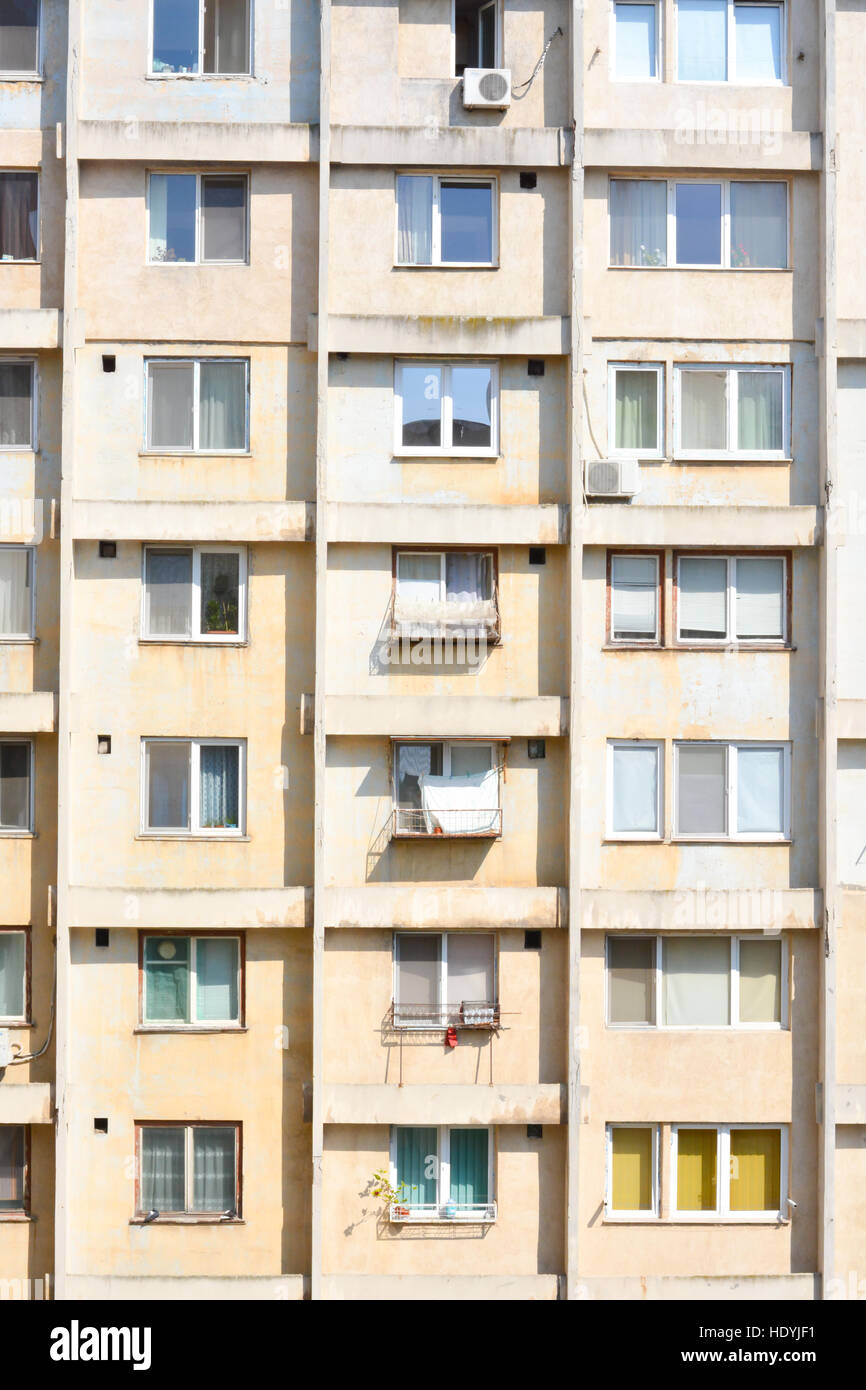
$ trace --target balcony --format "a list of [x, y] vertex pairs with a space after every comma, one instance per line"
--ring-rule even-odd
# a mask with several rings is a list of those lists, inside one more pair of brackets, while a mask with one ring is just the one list
[[394, 1000], [391, 1005], [390, 1016], [391, 1027], [398, 1030], [412, 1031], [441, 1030], [449, 1028], [494, 1031], [500, 1027], [500, 1001], [476, 1000], [466, 1000], [451, 1005], [407, 1004]]
[[418, 599], [404, 596], [397, 592], [392, 595], [388, 620], [391, 643], [414, 643], [432, 641], [452, 643], [457, 649], [464, 648], [463, 659], [467, 649], [498, 644], [501, 634], [498, 588], [494, 585], [490, 597], [461, 601], [445, 599], [439, 601]]
[[396, 839], [462, 839], [477, 838], [496, 839], [502, 836], [502, 811], [500, 807], [487, 809], [444, 806], [436, 809], [410, 808], [395, 807], [392, 814], [392, 837]]
[[394, 742], [394, 808], [392, 814], [391, 832], [394, 839], [436, 839], [499, 838], [502, 833], [501, 791], [504, 763], [502, 751], [495, 740], [450, 740], [431, 742], [414, 740]]
[[411, 1203], [392, 1203], [389, 1209], [389, 1219], [394, 1224], [465, 1223], [494, 1223], [497, 1215], [497, 1203], [467, 1204], [451, 1202], [428, 1204], [415, 1204]]

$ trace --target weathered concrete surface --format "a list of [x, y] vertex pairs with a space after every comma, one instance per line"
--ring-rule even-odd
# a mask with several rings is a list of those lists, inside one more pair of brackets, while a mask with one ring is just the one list
[[1, 307], [0, 312], [0, 349], [12, 351], [16, 350], [57, 349], [60, 340], [61, 310], [51, 308], [13, 308]]
[[584, 888], [581, 894], [581, 910], [584, 929], [663, 931], [714, 929], [779, 931], [784, 930], [815, 930], [822, 922], [822, 895], [819, 889], [748, 888], [737, 890], [716, 885], [672, 890]]
[[76, 540], [110, 539], [149, 542], [167, 541], [243, 543], [248, 542], [288, 543], [313, 540], [315, 513], [313, 503], [276, 501], [271, 503], [251, 502], [89, 500], [79, 499], [73, 505], [72, 529]]
[[840, 1125], [866, 1125], [866, 1085], [839, 1084], [836, 1088], [836, 1122]]
[[325, 922], [328, 929], [368, 928], [373, 929], [435, 929], [439, 930], [493, 928], [558, 928], [565, 924], [567, 895], [565, 888], [545, 887], [528, 888], [430, 883], [418, 884], [389, 883], [355, 886], [350, 888], [330, 887], [325, 890]]
[[581, 1297], [594, 1301], [626, 1300], [666, 1301], [671, 1300], [696, 1301], [708, 1300], [791, 1301], [811, 1301], [819, 1297], [820, 1278], [817, 1274], [803, 1273], [785, 1275], [697, 1276], [666, 1276], [646, 1275], [638, 1277], [582, 1277], [580, 1281]]
[[312, 914], [312, 891], [306, 887], [241, 889], [166, 888], [162, 889], [71, 886], [69, 892], [69, 925], [73, 928], [128, 926], [156, 930], [176, 928], [179, 922], [193, 922], [202, 929], [229, 928], [237, 930], [260, 928], [302, 928], [310, 925]]
[[365, 544], [386, 541], [393, 545], [404, 543], [461, 545], [466, 544], [560, 545], [566, 543], [568, 530], [568, 508], [558, 505], [527, 506], [513, 505], [466, 505], [417, 502], [410, 509], [399, 503], [342, 503], [327, 508], [328, 540], [334, 542]]
[[[0, 1124], [51, 1124], [53, 1120], [53, 1086], [49, 1083], [38, 1083], [34, 1082], [19, 1084], [10, 1079], [18, 1068], [7, 1068], [5, 1079], [0, 1084]], [[28, 1046], [24, 1043], [22, 1050]]]
[[104, 1275], [68, 1273], [65, 1296], [70, 1300], [143, 1301], [239, 1301], [268, 1300], [292, 1301], [304, 1299], [305, 1277], [301, 1274], [281, 1276], [231, 1275], [198, 1276], [192, 1275], [166, 1276]]
[[438, 1123], [454, 1125], [522, 1125], [528, 1123], [561, 1125], [566, 1119], [566, 1089], [564, 1085], [507, 1085], [482, 1082], [477, 1085], [425, 1085], [405, 1086], [383, 1085], [323, 1084], [324, 1123], [344, 1125], [426, 1125], [434, 1115]]
[[584, 539], [586, 545], [701, 546], [733, 547], [814, 546], [820, 542], [823, 509], [811, 506], [747, 506], [725, 507], [717, 506], [641, 505], [639, 498], [633, 504], [593, 503], [586, 510], [584, 524]]
[[505, 738], [516, 736], [560, 736], [568, 730], [567, 699], [558, 697], [452, 696], [443, 709], [442, 702], [428, 696], [355, 696], [326, 695], [325, 700], [325, 724], [328, 735], [367, 735], [382, 734], [392, 737], [407, 736]]
[[322, 1284], [322, 1297], [327, 1301], [447, 1301], [451, 1302], [482, 1301], [554, 1301], [561, 1297], [562, 1275], [510, 1275], [504, 1273], [499, 1275], [446, 1275], [324, 1274]]
[[4, 690], [0, 695], [0, 729], [4, 734], [51, 733], [55, 731], [57, 696], [52, 692], [10, 693]]
[[464, 165], [500, 167], [521, 164], [530, 167], [560, 166], [569, 162], [573, 145], [573, 132], [561, 127], [451, 127], [443, 125], [399, 126], [342, 125], [331, 128], [331, 158], [333, 163], [410, 166], [434, 163], [447, 167]]
[[[570, 343], [570, 321], [563, 316], [521, 317], [420, 315], [376, 315], [343, 313], [328, 315], [328, 344], [330, 352], [391, 353], [485, 354], [553, 356], [567, 354]], [[307, 347], [314, 352], [318, 341], [317, 315], [311, 315], [308, 322]]]
[[[584, 146], [586, 167], [608, 170], [633, 169], [659, 170], [673, 168], [711, 170], [753, 171], [755, 167], [755, 142], [735, 139], [709, 142], [683, 138], [683, 132], [678, 130], [605, 129], [587, 128]], [[822, 136], [804, 131], [767, 131], [761, 154], [761, 170], [770, 173], [817, 172], [823, 167]]]

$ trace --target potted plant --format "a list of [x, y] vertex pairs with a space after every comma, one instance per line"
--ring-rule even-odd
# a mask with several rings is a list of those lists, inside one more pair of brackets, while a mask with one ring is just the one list
[[405, 1183], [392, 1184], [387, 1169], [374, 1171], [370, 1184], [370, 1192], [373, 1197], [382, 1199], [389, 1209], [393, 1218], [404, 1219], [408, 1217], [411, 1211], [406, 1203], [406, 1187]]

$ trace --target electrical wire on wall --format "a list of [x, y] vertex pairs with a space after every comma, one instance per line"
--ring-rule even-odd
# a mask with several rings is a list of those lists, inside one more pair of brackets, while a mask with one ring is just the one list
[[546, 43], [539, 59], [536, 63], [529, 79], [520, 83], [512, 84], [512, 97], [514, 101], [522, 100], [529, 92], [536, 77], [543, 67], [548, 51], [556, 37], [563, 36], [563, 29], [558, 26]]
[[[44, 1044], [37, 1050], [27, 1054], [18, 1053], [11, 1058], [9, 1065], [22, 1064], [36, 1060], [46, 1052], [52, 1040], [56, 1005], [56, 985], [57, 981], [56, 966], [56, 948], [55, 955], [49, 1021], [47, 1034]], [[17, 1043], [12, 1046], [19, 1046]]]

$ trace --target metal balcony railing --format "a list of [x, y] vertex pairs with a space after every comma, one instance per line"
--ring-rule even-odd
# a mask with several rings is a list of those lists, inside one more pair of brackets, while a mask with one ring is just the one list
[[499, 838], [502, 833], [502, 808], [438, 810], [434, 812], [416, 808], [406, 808], [396, 807], [392, 814], [392, 833], [395, 838]]
[[500, 1006], [498, 1001], [462, 1001], [458, 1004], [446, 1005], [405, 1004], [392, 1000], [390, 1022], [395, 1029], [440, 1030], [451, 1027], [465, 1029], [496, 1030], [500, 1025]]
[[420, 602], [404, 599], [396, 592], [392, 593], [388, 618], [391, 641], [407, 641], [462, 639], [471, 642], [495, 645], [500, 641], [501, 629], [498, 588], [495, 584], [490, 598], [467, 602], [450, 601], [432, 602]]
[[390, 1205], [389, 1213], [391, 1222], [403, 1224], [458, 1222], [490, 1223], [496, 1221], [497, 1211], [496, 1203], [467, 1204], [447, 1202], [442, 1203], [424, 1204], [396, 1202]]

